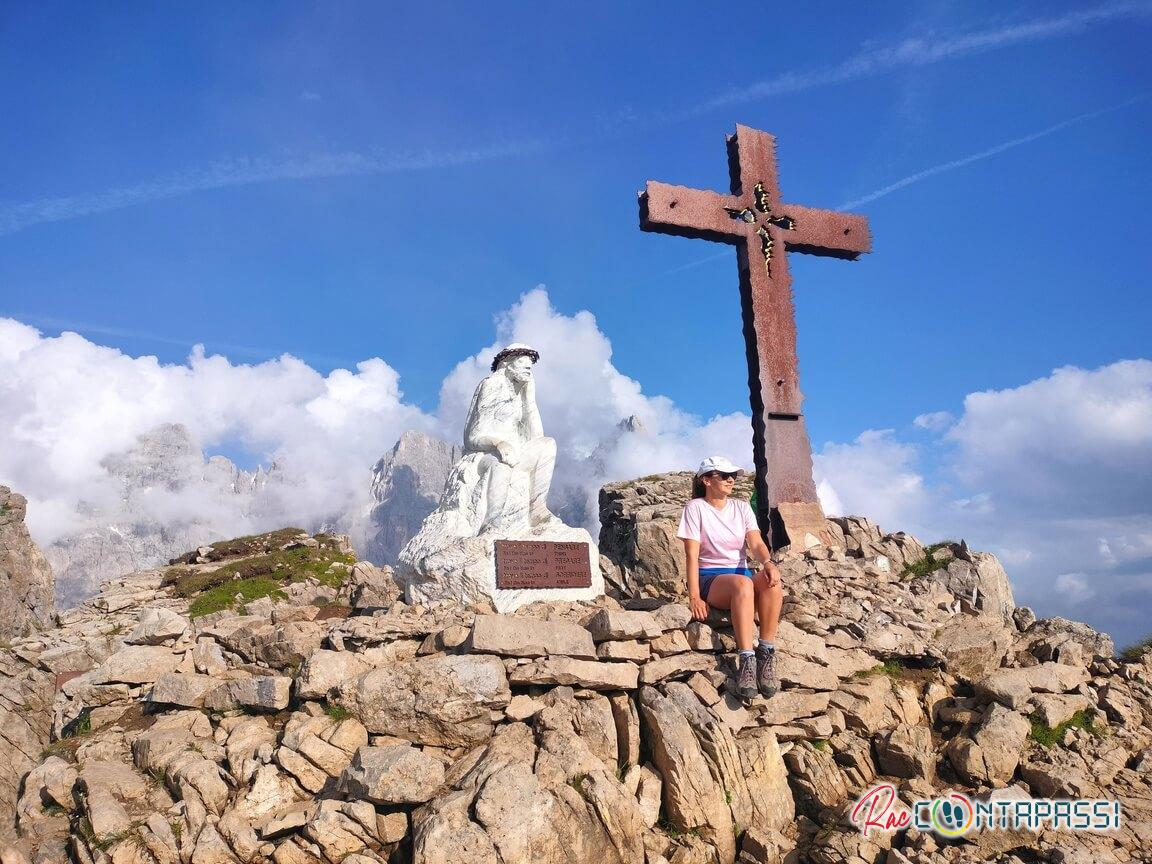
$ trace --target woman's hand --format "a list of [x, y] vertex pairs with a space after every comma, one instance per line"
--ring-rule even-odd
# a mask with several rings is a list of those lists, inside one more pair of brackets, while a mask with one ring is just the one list
[[779, 569], [770, 561], [766, 561], [763, 566], [763, 572], [766, 580], [769, 587], [774, 587], [781, 584], [782, 579]]
[[709, 606], [704, 600], [698, 597], [689, 598], [689, 607], [691, 611], [693, 619], [702, 622], [707, 620], [709, 616]]

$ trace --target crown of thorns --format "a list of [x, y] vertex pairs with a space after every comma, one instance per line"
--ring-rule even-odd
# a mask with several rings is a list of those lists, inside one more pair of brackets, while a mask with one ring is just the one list
[[534, 364], [539, 361], [539, 351], [530, 348], [514, 347], [510, 347], [502, 350], [496, 355], [491, 364], [491, 371], [495, 372], [501, 363], [506, 360], [510, 360], [520, 356], [529, 356]]

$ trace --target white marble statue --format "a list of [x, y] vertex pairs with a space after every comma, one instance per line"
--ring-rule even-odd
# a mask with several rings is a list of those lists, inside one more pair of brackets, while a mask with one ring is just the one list
[[[401, 552], [399, 572], [411, 603], [452, 598], [466, 603], [487, 596], [502, 612], [539, 599], [588, 599], [604, 592], [596, 547], [585, 530], [568, 526], [548, 510], [547, 497], [555, 464], [556, 441], [545, 436], [536, 402], [533, 368], [541, 355], [530, 346], [513, 342], [497, 354], [492, 363], [492, 373], [481, 381], [475, 392], [464, 429], [464, 455], [450, 473], [439, 505]], [[592, 587], [581, 589], [532, 589], [504, 590], [495, 588], [494, 542], [500, 539], [589, 543]]]
[[[480, 521], [480, 533], [515, 531], [526, 519], [531, 527], [560, 521], [548, 511], [546, 502], [555, 464], [556, 447], [554, 439], [545, 437], [536, 401], [532, 366], [539, 360], [538, 351], [515, 342], [500, 352], [493, 361], [491, 374], [480, 383], [473, 397], [465, 427], [464, 439], [465, 455], [475, 455], [477, 469], [486, 488], [484, 512]], [[514, 484], [514, 474], [523, 473], [527, 488], [526, 500], [510, 499], [509, 493]]]

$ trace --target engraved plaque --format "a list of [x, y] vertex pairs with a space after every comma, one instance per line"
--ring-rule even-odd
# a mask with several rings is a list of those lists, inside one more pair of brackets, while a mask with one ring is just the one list
[[588, 544], [581, 542], [518, 541], [497, 540], [495, 544], [496, 564], [496, 588], [501, 589], [544, 589], [587, 588], [591, 586], [591, 572]]

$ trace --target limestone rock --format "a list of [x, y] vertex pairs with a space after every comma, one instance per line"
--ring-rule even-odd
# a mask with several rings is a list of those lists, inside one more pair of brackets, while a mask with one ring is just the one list
[[588, 622], [588, 628], [595, 642], [660, 637], [665, 629], [653, 614], [644, 612], [602, 609]]
[[999, 667], [1012, 642], [1012, 635], [1007, 626], [997, 618], [973, 618], [959, 615], [943, 628], [936, 638], [936, 646], [944, 658], [949, 672], [962, 679], [973, 681], [983, 678]]
[[1115, 654], [1115, 646], [1111, 638], [1106, 634], [1098, 632], [1085, 624], [1057, 616], [1050, 618], [1040, 619], [1027, 628], [1025, 643], [1041, 661], [1070, 662], [1065, 656], [1069, 653], [1066, 648], [1074, 644], [1080, 649], [1082, 659], [1085, 663], [1096, 657], [1112, 658]]
[[950, 561], [947, 567], [932, 574], [935, 579], [942, 584], [954, 595], [967, 600], [984, 615], [1005, 625], [1014, 627], [1013, 614], [1016, 608], [1010, 584], [1006, 573], [995, 556], [988, 553], [974, 552], [963, 558], [957, 557]]
[[159, 645], [178, 638], [188, 629], [189, 623], [187, 618], [171, 610], [161, 607], [148, 607], [141, 610], [136, 627], [124, 640], [128, 645]]
[[517, 685], [552, 685], [579, 686], [595, 690], [632, 690], [637, 687], [640, 670], [632, 663], [606, 663], [562, 657], [557, 657], [533, 661], [515, 667], [509, 678], [511, 683]]
[[435, 797], [444, 781], [444, 767], [442, 763], [413, 747], [397, 745], [384, 747], [362, 747], [356, 751], [351, 763], [340, 777], [340, 788], [348, 795], [380, 805], [409, 804], [423, 803]]
[[1088, 697], [1078, 694], [1071, 694], [1065, 695], [1032, 693], [1031, 700], [1040, 721], [1050, 728], [1054, 728], [1073, 717], [1076, 713], [1089, 707], [1090, 701]]
[[213, 676], [191, 673], [169, 672], [160, 676], [149, 692], [147, 699], [151, 703], [168, 704], [188, 708], [203, 708], [206, 695], [221, 685], [220, 681]]
[[876, 747], [880, 770], [884, 773], [901, 778], [918, 778], [932, 781], [935, 777], [935, 754], [930, 730], [927, 726], [902, 723], [885, 736]]
[[819, 749], [806, 742], [800, 742], [784, 755], [784, 760], [792, 776], [793, 790], [810, 815], [814, 815], [824, 808], [838, 806], [847, 798], [848, 790], [845, 776], [836, 763], [832, 752], [827, 748]]
[[748, 729], [736, 738], [736, 744], [739, 752], [741, 769], [748, 792], [753, 817], [750, 824], [765, 829], [780, 831], [793, 822], [797, 813], [792, 791], [788, 781], [788, 771], [776, 735], [769, 729]]
[[654, 687], [643, 687], [640, 692], [639, 702], [641, 718], [654, 763], [662, 778], [665, 809], [668, 819], [679, 831], [696, 833], [716, 847], [721, 861], [733, 861], [735, 857], [733, 817], [727, 803], [727, 795], [716, 779], [691, 725], [675, 701], [661, 694]]
[[603, 642], [596, 646], [597, 657], [602, 660], [625, 660], [642, 663], [650, 659], [652, 651], [649, 645], [639, 641], [628, 640], [624, 641], [613, 641]]
[[1024, 743], [1031, 728], [1028, 720], [1021, 715], [999, 704], [993, 704], [984, 717], [972, 739], [960, 736], [951, 740], [946, 751], [950, 762], [967, 782], [977, 784], [1003, 785], [1011, 779], [1020, 761]]
[[302, 699], [325, 699], [331, 690], [344, 682], [358, 677], [371, 669], [372, 665], [359, 654], [344, 651], [318, 650], [311, 654], [301, 667], [295, 683], [297, 696]]
[[674, 655], [649, 661], [642, 666], [639, 671], [639, 682], [643, 684], [654, 684], [669, 678], [683, 678], [697, 672], [717, 669], [717, 661], [714, 655], [693, 653], [685, 655]]
[[1033, 691], [1056, 693], [1065, 693], [1075, 689], [1088, 678], [1088, 672], [1083, 668], [1054, 663], [1045, 663], [1037, 666], [1022, 668], [1000, 668], [975, 683], [974, 688], [977, 697], [987, 700], [995, 700], [1010, 708], [1022, 709], [1031, 697]]
[[370, 732], [389, 734], [420, 744], [451, 747], [475, 745], [489, 739], [493, 728], [491, 709], [504, 709], [511, 698], [504, 666], [498, 658], [489, 656], [449, 655], [396, 663], [341, 682], [334, 691], [335, 701], [358, 716]]
[[841, 710], [849, 728], [858, 729], [868, 734], [872, 734], [889, 725], [891, 716], [889, 705], [892, 696], [890, 683], [886, 676], [878, 675], [858, 681], [852, 681], [845, 684], [830, 697], [829, 704]]
[[[396, 578], [393, 568], [389, 566], [378, 567], [366, 561], [359, 561], [353, 567], [348, 580], [341, 593], [347, 593], [349, 604], [355, 609], [388, 608], [397, 600], [403, 596], [403, 587]], [[369, 553], [373, 554], [371, 547]]]
[[0, 486], [0, 638], [7, 640], [50, 627], [52, 619], [54, 586], [53, 572], [45, 556], [32, 541], [25, 526], [26, 499], [5, 486]]
[[291, 679], [284, 676], [247, 676], [224, 682], [205, 696], [205, 707], [217, 710], [230, 710], [238, 707], [272, 711], [278, 711], [288, 707], [291, 695]]
[[[605, 864], [632, 864], [644, 860], [644, 818], [635, 797], [611, 774], [581, 751], [580, 738], [563, 738], [563, 743], [576, 751], [557, 755], [543, 739], [538, 749], [530, 730], [522, 724], [514, 723], [501, 728], [470, 769], [452, 783], [452, 789], [416, 811], [412, 819], [413, 861], [419, 864], [498, 864], [563, 864], [575, 861], [596, 861]], [[571, 766], [584, 766], [583, 774], [569, 774], [559, 758], [566, 755]]]
[[156, 646], [130, 646], [112, 655], [93, 672], [91, 682], [98, 684], [123, 683], [128, 684], [151, 684], [167, 673], [173, 672], [179, 664], [181, 657], [168, 648]]
[[16, 818], [15, 811], [23, 778], [40, 763], [42, 750], [48, 744], [53, 724], [52, 707], [56, 676], [19, 662], [7, 652], [0, 652], [0, 748], [5, 756], [0, 761], [0, 837], [8, 836], [14, 830]]
[[551, 656], [566, 656], [580, 658], [595, 658], [597, 654], [591, 635], [583, 626], [562, 621], [546, 621], [510, 615], [480, 615], [475, 618], [471, 633], [471, 649], [476, 652], [528, 658]]

